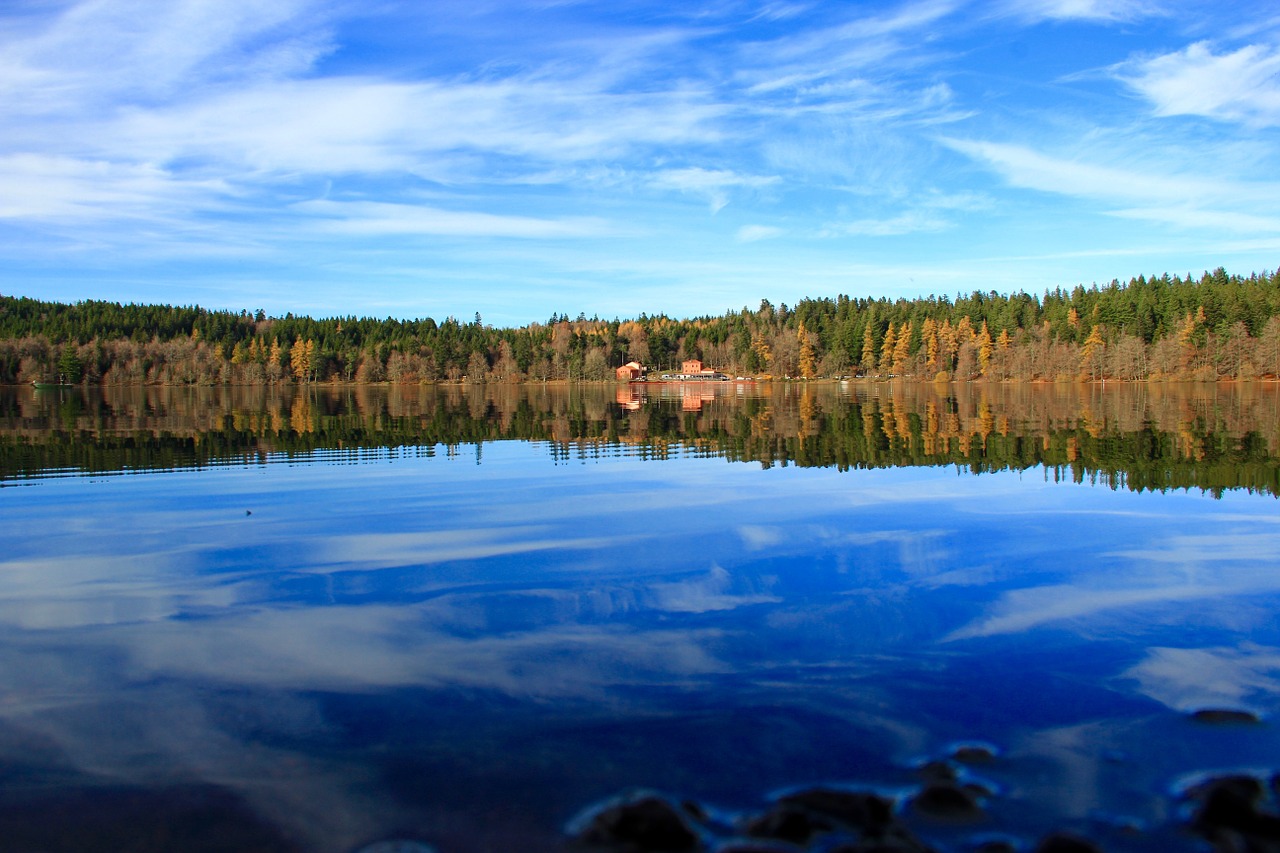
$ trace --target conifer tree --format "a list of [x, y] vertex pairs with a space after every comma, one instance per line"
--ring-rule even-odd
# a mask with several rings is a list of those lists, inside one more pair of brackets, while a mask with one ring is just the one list
[[798, 329], [797, 335], [799, 346], [799, 368], [802, 377], [806, 379], [815, 378], [817, 370], [814, 346], [803, 322], [801, 322]]
[[1088, 375], [1095, 380], [1100, 372], [1101, 357], [1105, 344], [1101, 332], [1100, 324], [1094, 324], [1082, 347], [1080, 356], [1081, 372]]
[[975, 336], [974, 341], [978, 351], [979, 367], [981, 374], [986, 375], [990, 367], [994, 346], [986, 321], [984, 319], [979, 331]]
[[922, 339], [922, 347], [925, 351], [926, 361], [926, 369], [929, 375], [933, 375], [938, 369], [939, 347], [937, 322], [931, 317], [927, 317], [923, 322], [921, 335]]
[[894, 354], [896, 350], [897, 340], [897, 335], [895, 324], [891, 321], [887, 330], [882, 344], [879, 365], [882, 373], [892, 373]]
[[311, 355], [314, 350], [314, 343], [310, 348], [307, 341], [299, 337], [290, 348], [290, 367], [295, 378], [301, 382], [305, 382], [309, 377], [311, 366]]
[[910, 356], [910, 348], [912, 337], [912, 323], [908, 321], [900, 327], [893, 357], [893, 372], [901, 375], [906, 373]]

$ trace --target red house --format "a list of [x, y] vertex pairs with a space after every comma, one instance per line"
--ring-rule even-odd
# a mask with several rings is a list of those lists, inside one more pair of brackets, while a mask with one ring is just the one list
[[632, 361], [616, 369], [616, 376], [619, 381], [634, 381], [643, 378], [646, 369], [638, 362]]

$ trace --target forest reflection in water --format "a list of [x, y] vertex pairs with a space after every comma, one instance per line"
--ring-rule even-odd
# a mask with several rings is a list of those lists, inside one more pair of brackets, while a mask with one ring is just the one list
[[[1051, 829], [1068, 828], [1120, 851], [1196, 850], [1181, 793], [1208, 774], [1248, 773], [1267, 782], [1280, 768], [1280, 572], [1277, 386], [729, 385], [325, 387], [278, 390], [149, 388], [0, 391], [0, 682], [0, 849], [231, 849], [348, 853], [394, 838], [416, 839], [443, 853], [567, 850], [575, 813], [632, 786], [657, 788], [706, 806], [719, 844], [780, 793], [817, 783], [896, 797], [897, 815], [935, 851], [969, 851], [994, 838], [1026, 851]], [[911, 810], [924, 767], [984, 791], [972, 822], [933, 821]], [[977, 740], [987, 761], [964, 766], [954, 757]], [[1203, 709], [1227, 711], [1224, 725], [1195, 717]]]
[[894, 383], [709, 384], [397, 386], [322, 386], [280, 389], [248, 388], [114, 387], [45, 391], [0, 388], [0, 480], [52, 473], [106, 473], [261, 461], [273, 455], [297, 457], [321, 451], [422, 448], [430, 452], [505, 440], [549, 442], [562, 460], [623, 453], [658, 459], [674, 453], [719, 456], [735, 461], [843, 469], [951, 465], [979, 472], [1045, 467], [1053, 478], [1135, 489], [1198, 488], [1218, 494], [1229, 488], [1280, 494], [1280, 387], [1275, 383], [1199, 384], [936, 384]]

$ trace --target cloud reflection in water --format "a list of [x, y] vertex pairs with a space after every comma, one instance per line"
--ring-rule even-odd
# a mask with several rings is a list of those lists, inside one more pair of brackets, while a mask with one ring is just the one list
[[[1081, 780], [1068, 807], [1083, 812], [1098, 805], [1102, 768], [1078, 733], [1098, 725], [1131, 748], [1123, 721], [1151, 714], [1153, 701], [1178, 710], [1213, 700], [1276, 710], [1278, 629], [1203, 604], [1244, 598], [1263, 608], [1280, 598], [1274, 504], [1057, 486], [1019, 475], [959, 476], [951, 469], [866, 471], [770, 470], [698, 458], [652, 464], [624, 457], [553, 469], [525, 444], [491, 445], [480, 467], [436, 457], [348, 466], [270, 466], [94, 481], [48, 481], [0, 496], [20, 512], [0, 516], [0, 533], [24, 546], [0, 561], [0, 674], [7, 686], [0, 721], [16, 744], [43, 743], [75, 772], [134, 781], [193, 778], [233, 788], [277, 821], [314, 821], [308, 832], [352, 841], [417, 809], [387, 794], [387, 755], [476, 775], [467, 792], [516, 786], [544, 765], [539, 743], [555, 743], [563, 802], [670, 770], [674, 742], [694, 751], [712, 729], [735, 743], [734, 761], [757, 768], [748, 793], [739, 767], [689, 758], [706, 784], [755, 795], [841, 761], [853, 777], [865, 753], [821, 746], [856, 741], [884, 764], [943, 749], [949, 738], [984, 737], [1057, 767], [1054, 778]], [[22, 527], [59, 514], [76, 518], [75, 534], [41, 546]], [[335, 709], [360, 706], [359, 725]], [[616, 752], [624, 731], [635, 752]]]

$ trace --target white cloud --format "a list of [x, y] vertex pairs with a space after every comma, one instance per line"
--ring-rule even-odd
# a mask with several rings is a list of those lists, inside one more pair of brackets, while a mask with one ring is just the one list
[[1153, 104], [1158, 116], [1194, 115], [1228, 121], [1265, 125], [1280, 124], [1280, 49], [1273, 46], [1248, 45], [1228, 53], [1216, 54], [1207, 42], [1198, 42], [1179, 52], [1167, 54], [1120, 66], [1115, 69], [1116, 76]]
[[762, 176], [744, 175], [726, 170], [712, 170], [700, 168], [683, 168], [685, 169], [663, 170], [655, 174], [653, 181], [654, 185], [686, 191], [704, 192], [739, 186], [758, 187], [777, 183], [780, 179], [775, 176]]
[[820, 39], [834, 38], [841, 39], [874, 39], [897, 35], [914, 33], [931, 28], [939, 21], [955, 12], [965, 4], [956, 0], [923, 0], [904, 4], [891, 12], [883, 15], [859, 18], [845, 25], [834, 28], [827, 34], [820, 34], [814, 37]]
[[344, 571], [356, 566], [362, 571], [385, 568], [394, 568], [486, 559], [495, 557], [555, 550], [589, 550], [613, 545], [625, 538], [595, 539], [585, 538], [572, 540], [550, 536], [547, 531], [540, 528], [523, 526], [506, 526], [498, 528], [471, 528], [464, 530], [386, 534], [363, 534], [328, 537], [319, 550], [318, 558], [325, 571]]
[[418, 205], [377, 202], [342, 202], [316, 200], [293, 205], [293, 210], [318, 217], [318, 228], [328, 233], [355, 235], [395, 235], [534, 238], [544, 239], [599, 236], [615, 231], [601, 220], [587, 218], [553, 219], [450, 210]]
[[1220, 194], [1224, 190], [1218, 183], [1201, 177], [1160, 175], [1049, 156], [1019, 145], [943, 138], [943, 143], [955, 150], [992, 167], [1015, 186], [1073, 196], [1117, 200], [1183, 201], [1189, 198]]
[[1215, 534], [1177, 536], [1158, 547], [1116, 552], [1113, 556], [1123, 560], [1109, 571], [1104, 581], [1084, 576], [1073, 583], [1011, 590], [988, 608], [988, 613], [949, 635], [946, 641], [1020, 633], [1050, 624], [1068, 621], [1088, 621], [1106, 613], [1136, 608], [1184, 607], [1193, 602], [1203, 611], [1209, 602], [1236, 597], [1246, 599], [1280, 590], [1280, 579], [1272, 569], [1273, 556], [1280, 535], [1261, 535], [1249, 538]]
[[1164, 14], [1160, 4], [1146, 0], [1007, 0], [1002, 5], [1002, 14], [1028, 21], [1050, 20], [1056, 21], [1079, 20], [1101, 22], [1126, 22]]
[[812, 11], [813, 3], [767, 3], [750, 20], [782, 21], [798, 17]]
[[1242, 234], [1271, 234], [1280, 233], [1280, 217], [1251, 214], [1233, 211], [1200, 210], [1182, 207], [1145, 207], [1111, 211], [1110, 215], [1124, 218], [1166, 223], [1185, 230], [1212, 228]]
[[777, 227], [757, 224], [758, 225], [746, 225], [739, 228], [736, 235], [736, 239], [740, 242], [749, 243], [778, 237], [785, 233], [782, 229]]
[[[1119, 217], [1171, 224], [1183, 229], [1208, 228], [1250, 232], [1271, 232], [1275, 229], [1274, 200], [1280, 192], [1280, 183], [1255, 180], [1240, 180], [1227, 175], [1212, 177], [1210, 163], [1194, 174], [1171, 167], [1162, 172], [1053, 157], [1019, 145], [943, 138], [943, 144], [992, 168], [1014, 186], [1121, 206], [1107, 213]], [[1112, 158], [1118, 163], [1131, 158], [1127, 156]]]
[[897, 216], [882, 219], [868, 218], [841, 223], [829, 224], [822, 229], [821, 236], [891, 236], [925, 232], [934, 232], [946, 229], [950, 225], [947, 221], [933, 214], [921, 212], [908, 212]]
[[1124, 673], [1123, 677], [1137, 681], [1140, 691], [1173, 709], [1186, 712], [1212, 707], [1239, 707], [1261, 699], [1264, 704], [1280, 690], [1280, 649], [1247, 644], [1239, 648], [1208, 648], [1202, 649], [1150, 648], [1145, 659]]
[[1150, 605], [1193, 602], [1219, 595], [1239, 594], [1239, 590], [1212, 590], [1200, 585], [1182, 585], [1173, 586], [1127, 589], [1086, 589], [1067, 585], [1047, 586], [1013, 591], [1004, 594], [989, 616], [975, 621], [947, 636], [943, 642], [965, 639], [1022, 633], [1045, 625], [1064, 621], [1091, 618], [1105, 612]]
[[93, 219], [156, 217], [178, 213], [193, 206], [213, 207], [232, 191], [221, 179], [180, 179], [152, 164], [118, 163], [33, 154], [0, 155], [0, 219], [64, 219], [78, 221]]
[[655, 187], [706, 196], [714, 213], [728, 205], [729, 191], [736, 188], [759, 188], [779, 183], [781, 178], [774, 176], [759, 176], [739, 174], [728, 170], [713, 170], [695, 167], [660, 171], [651, 176], [650, 183]]
[[930, 81], [914, 89], [903, 86], [902, 71], [929, 63], [927, 44], [940, 37], [942, 20], [956, 12], [963, 4], [947, 0], [928, 0], [901, 6], [886, 14], [853, 16], [846, 23], [792, 32], [778, 39], [745, 44], [734, 77], [743, 87], [742, 93], [761, 102], [752, 106], [792, 117], [803, 113], [862, 114], [881, 120], [936, 111], [949, 105], [953, 92], [945, 82]]
[[438, 153], [473, 150], [496, 156], [518, 156], [538, 163], [608, 158], [642, 145], [709, 141], [716, 135], [709, 124], [722, 110], [683, 93], [619, 95], [583, 90], [573, 81], [420, 82], [402, 83], [360, 78], [332, 78], [279, 83], [231, 93], [190, 106], [129, 113], [109, 143], [116, 152], [131, 151], [160, 160], [196, 156], [256, 170], [332, 173], [351, 172], [373, 173], [429, 166]]
[[161, 4], [139, 0], [90, 0], [71, 5], [39, 32], [20, 31], [4, 41], [2, 52], [10, 57], [0, 72], [0, 90], [11, 109], [17, 108], [47, 113], [79, 108], [97, 111], [116, 97], [145, 100], [189, 95], [191, 87], [208, 83], [296, 73], [309, 67], [329, 49], [328, 36], [312, 13], [310, 0], [280, 0], [266, 4], [252, 0], [177, 0]]
[[657, 610], [674, 613], [702, 613], [727, 610], [764, 603], [776, 603], [782, 600], [777, 597], [747, 588], [740, 588], [732, 574], [716, 565], [706, 574], [684, 580], [651, 584], [644, 590], [643, 597], [650, 606]]

